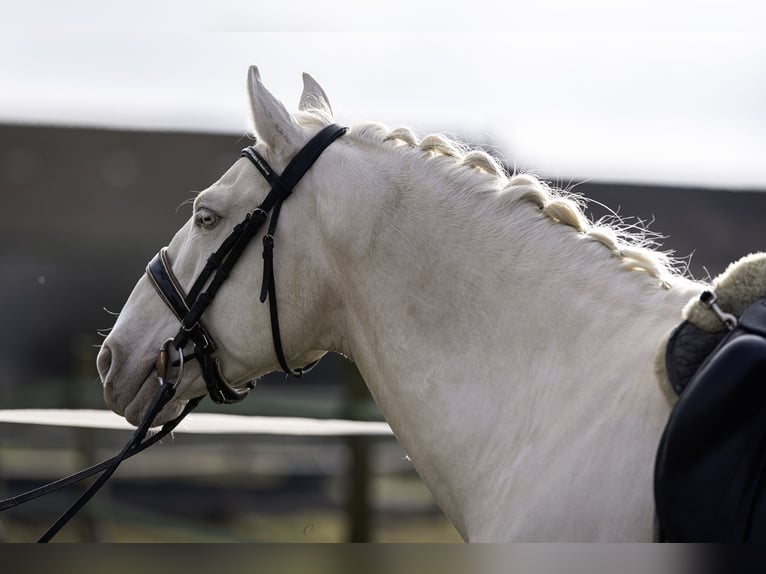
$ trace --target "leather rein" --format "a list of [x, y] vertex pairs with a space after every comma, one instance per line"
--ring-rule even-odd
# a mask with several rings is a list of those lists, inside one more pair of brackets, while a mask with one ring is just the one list
[[[147, 439], [147, 433], [157, 415], [171, 400], [182, 377], [185, 360], [196, 359], [199, 363], [208, 394], [215, 403], [229, 404], [241, 401], [255, 385], [252, 381], [237, 389], [224, 378], [219, 360], [213, 355], [217, 347], [214, 340], [202, 321], [202, 316], [250, 242], [269, 219], [269, 224], [263, 238], [263, 255], [264, 267], [260, 301], [268, 300], [274, 350], [281, 368], [295, 378], [310, 370], [318, 361], [294, 370], [289, 367], [283, 349], [279, 327], [273, 259], [275, 231], [283, 203], [292, 193], [296, 185], [330, 144], [347, 132], [347, 128], [332, 124], [319, 131], [290, 161], [281, 174], [277, 174], [254, 146], [244, 147], [240, 156], [248, 159], [269, 183], [270, 190], [263, 202], [246, 216], [224, 240], [218, 249], [209, 258], [187, 294], [173, 272], [166, 248], [162, 249], [149, 263], [146, 270], [148, 278], [162, 299], [180, 321], [180, 328], [175, 337], [165, 340], [161, 345], [155, 367], [159, 388], [150, 406], [129, 441], [116, 456], [74, 474], [13, 497], [0, 501], [0, 512], [20, 505], [101, 472], [99, 477], [46, 532], [37, 542], [48, 542], [60, 531], [105, 483], [122, 461], [144, 450], [167, 436], [204, 397], [197, 397], [188, 401], [181, 413]], [[170, 362], [170, 346], [178, 352], [178, 360]], [[187, 356], [183, 351], [190, 341], [195, 350]], [[176, 377], [172, 380], [167, 377], [171, 367], [177, 367]]]

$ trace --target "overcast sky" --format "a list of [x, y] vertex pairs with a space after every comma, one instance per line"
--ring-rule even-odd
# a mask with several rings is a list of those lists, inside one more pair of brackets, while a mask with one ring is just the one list
[[390, 0], [383, 2], [217, 0], [134, 1], [127, 3], [84, 1], [17, 3], [3, 0], [0, 28], [0, 121], [215, 131], [240, 135], [250, 127], [244, 82], [249, 63], [259, 64], [266, 85], [294, 109], [301, 90], [300, 72], [309, 71], [325, 88], [341, 123], [371, 120], [414, 127], [421, 132], [443, 130], [476, 143], [490, 143], [518, 165], [564, 182], [579, 178], [766, 188], [766, 5], [761, 1], [645, 0], [630, 2], [587, 0], [477, 2]]

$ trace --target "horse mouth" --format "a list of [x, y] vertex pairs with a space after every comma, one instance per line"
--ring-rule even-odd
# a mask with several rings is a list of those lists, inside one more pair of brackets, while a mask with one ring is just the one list
[[[156, 373], [154, 361], [149, 358], [142, 362], [143, 368], [131, 374], [125, 367], [125, 362], [118, 364], [118, 358], [114, 354], [112, 349], [105, 345], [98, 357], [98, 366], [103, 385], [103, 394], [106, 405], [118, 415], [124, 417], [131, 425], [138, 426], [142, 420], [160, 388]], [[152, 426], [157, 426], [163, 424], [180, 413], [185, 402], [174, 399], [167, 404], [155, 418]]]
[[135, 403], [143, 394], [142, 390], [151, 386], [151, 379], [154, 380], [156, 386], [156, 378], [153, 376], [154, 368], [152, 365], [151, 368], [145, 369], [140, 376], [135, 378], [135, 384], [124, 380], [123, 377], [117, 378], [106, 378], [103, 382], [103, 391], [105, 403], [112, 411], [121, 416], [125, 416], [131, 405]]
[[[155, 416], [150, 426], [155, 427], [160, 426], [174, 419], [182, 412], [185, 405], [188, 401], [179, 399], [173, 399], [164, 406]], [[124, 418], [132, 425], [137, 426], [141, 423], [152, 401], [148, 402], [133, 400], [125, 410]], [[155, 397], [153, 392], [151, 398]]]

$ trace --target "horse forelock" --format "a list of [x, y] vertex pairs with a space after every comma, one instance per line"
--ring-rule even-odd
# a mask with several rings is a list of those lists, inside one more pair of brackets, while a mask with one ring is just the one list
[[531, 173], [520, 172], [510, 173], [500, 161], [482, 149], [475, 149], [453, 138], [440, 134], [431, 134], [420, 139], [412, 129], [405, 127], [393, 129], [379, 123], [367, 123], [353, 126], [348, 135], [355, 140], [383, 146], [409, 159], [432, 165], [453, 182], [456, 189], [463, 189], [476, 201], [490, 201], [495, 212], [504, 213], [503, 206], [513, 207], [519, 202], [531, 203], [551, 221], [571, 227], [583, 237], [603, 245], [616, 256], [624, 268], [649, 274], [664, 287], [669, 287], [674, 279], [683, 275], [682, 262], [671, 257], [672, 253], [659, 251], [658, 236], [649, 230], [643, 222], [629, 223], [612, 211], [608, 217], [593, 223], [586, 215], [583, 207], [590, 200], [567, 189], [554, 188]]

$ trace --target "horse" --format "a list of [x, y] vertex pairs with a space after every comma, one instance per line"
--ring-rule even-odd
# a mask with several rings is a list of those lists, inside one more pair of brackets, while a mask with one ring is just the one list
[[[529, 173], [508, 173], [496, 157], [439, 134], [420, 137], [408, 128], [361, 122], [329, 146], [297, 185], [281, 214], [273, 262], [283, 351], [289, 365], [306, 365], [333, 351], [354, 361], [402, 448], [450, 521], [465, 541], [651, 541], [654, 518], [652, 480], [655, 449], [673, 403], [653, 374], [653, 358], [659, 341], [681, 320], [681, 308], [704, 289], [652, 243], [613, 222], [590, 222], [577, 195], [552, 187]], [[138, 281], [96, 357], [107, 406], [137, 426], [156, 389], [155, 360], [159, 346], [178, 329], [178, 321], [145, 276]], [[216, 338], [222, 374], [234, 387], [279, 369], [269, 325], [269, 310], [258, 298], [262, 277], [261, 252], [250, 246], [205, 313], [205, 325]], [[193, 201], [193, 213], [166, 249], [178, 282], [188, 288], [233, 225], [263, 200], [270, 186], [247, 158], [242, 158]], [[249, 97], [257, 140], [253, 147], [278, 172], [320, 130], [334, 122], [332, 109], [324, 89], [306, 73], [298, 111], [293, 113], [265, 87], [255, 66], [248, 71]], [[176, 395], [154, 420], [156, 426], [179, 414], [187, 402], [206, 393], [199, 365], [188, 361]]]

